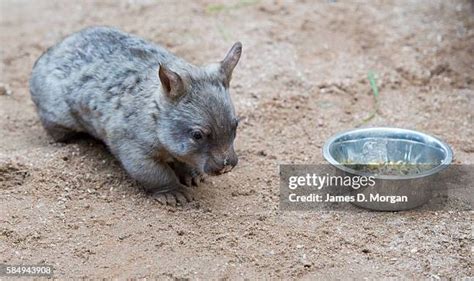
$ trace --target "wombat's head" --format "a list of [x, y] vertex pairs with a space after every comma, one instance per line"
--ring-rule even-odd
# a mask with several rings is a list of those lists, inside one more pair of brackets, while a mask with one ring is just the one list
[[165, 100], [160, 117], [158, 133], [161, 142], [171, 154], [179, 160], [189, 164], [200, 171], [212, 175], [217, 175], [230, 171], [237, 164], [238, 159], [233, 146], [238, 122], [229, 91], [229, 85], [233, 70], [240, 58], [243, 45], [239, 42], [235, 43], [223, 61], [200, 68], [187, 65], [160, 66], [159, 77], [163, 88], [162, 92]]

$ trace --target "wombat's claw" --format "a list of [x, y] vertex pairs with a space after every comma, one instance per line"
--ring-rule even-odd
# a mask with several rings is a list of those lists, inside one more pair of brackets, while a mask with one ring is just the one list
[[183, 206], [189, 202], [194, 201], [194, 195], [190, 191], [182, 189], [174, 189], [176, 190], [164, 191], [166, 192], [160, 191], [154, 192], [152, 195], [153, 198], [163, 205], [167, 205], [174, 206], [179, 205]]
[[191, 175], [187, 175], [180, 179], [181, 183], [189, 187], [196, 186], [194, 187], [198, 187], [203, 181], [204, 183], [204, 175], [200, 174], [195, 174]]

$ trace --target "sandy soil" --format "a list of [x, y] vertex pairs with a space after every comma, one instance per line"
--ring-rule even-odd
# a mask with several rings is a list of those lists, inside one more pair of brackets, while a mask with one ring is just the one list
[[[380, 108], [378, 114], [362, 126], [387, 125], [416, 129], [436, 135], [452, 145], [457, 163], [474, 163], [473, 121], [474, 95], [474, 7], [471, 1], [345, 1], [353, 4], [306, 1], [231, 1], [219, 3], [204, 0], [192, 2], [139, 0], [121, 1], [22, 1], [2, 0], [0, 23], [1, 61], [1, 81], [11, 89], [11, 95], [0, 94], [0, 263], [15, 264], [47, 263], [54, 266], [58, 277], [152, 277], [172, 279], [191, 278], [297, 278], [330, 277], [334, 278], [393, 277], [425, 278], [472, 276], [472, 213], [457, 210], [387, 213], [369, 212], [353, 207], [343, 212], [284, 212], [279, 209], [278, 163], [323, 163], [321, 147], [330, 134], [362, 124], [374, 105], [367, 77], [369, 69], [376, 73], [380, 90]], [[55, 144], [41, 127], [28, 93], [28, 77], [35, 59], [47, 48], [68, 34], [87, 26], [101, 24], [112, 25], [162, 44], [196, 64], [220, 60], [234, 41], [241, 40], [244, 46], [243, 57], [234, 74], [232, 94], [239, 114], [244, 117], [236, 142], [240, 163], [232, 173], [210, 179], [199, 191], [197, 202], [181, 208], [162, 206], [150, 199], [131, 181], [101, 143], [85, 138], [66, 144]]]

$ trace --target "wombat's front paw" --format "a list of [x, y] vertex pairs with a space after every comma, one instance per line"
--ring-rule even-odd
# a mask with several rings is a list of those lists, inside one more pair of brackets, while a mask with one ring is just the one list
[[164, 190], [159, 190], [152, 192], [151, 196], [160, 203], [164, 205], [172, 205], [170, 206], [182, 205], [182, 206], [190, 202], [194, 201], [194, 196], [193, 191], [185, 187], [179, 187], [179, 188]]
[[182, 184], [189, 187], [195, 186], [199, 186], [203, 181], [204, 183], [204, 174], [201, 173], [197, 170], [183, 163], [177, 162], [174, 163], [170, 165], [174, 171], [181, 184]]
[[192, 171], [192, 172], [188, 174], [184, 174], [178, 177], [181, 183], [189, 187], [196, 186], [196, 187], [200, 185], [205, 179], [204, 175], [196, 171]]

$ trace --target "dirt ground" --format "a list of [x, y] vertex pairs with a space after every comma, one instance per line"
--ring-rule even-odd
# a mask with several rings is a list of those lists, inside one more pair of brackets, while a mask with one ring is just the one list
[[[410, 211], [394, 213], [370, 212], [351, 206], [349, 211], [286, 212], [279, 209], [278, 165], [284, 163], [324, 163], [321, 148], [327, 138], [336, 132], [358, 126], [382, 125], [416, 129], [438, 136], [450, 144], [455, 152], [455, 163], [472, 164], [474, 159], [473, 109], [474, 105], [474, 9], [471, 1], [418, 0], [406, 1], [276, 1], [233, 0], [228, 2], [131, 0], [126, 1], [75, 1], [1, 0], [0, 34], [1, 54], [1, 82], [12, 91], [0, 95], [0, 264], [51, 264], [57, 277], [143, 277], [173, 279], [313, 278], [318, 277], [342, 278], [387, 277], [426, 278], [473, 276], [472, 263], [473, 213], [454, 209], [438, 211]], [[241, 40], [244, 47], [242, 58], [234, 73], [232, 94], [239, 115], [243, 117], [236, 142], [240, 163], [231, 173], [210, 179], [197, 192], [197, 201], [184, 207], [162, 206], [148, 197], [127, 176], [101, 143], [87, 137], [67, 144], [54, 143], [42, 128], [28, 93], [28, 79], [33, 63], [42, 52], [68, 34], [90, 25], [112, 25], [164, 45], [175, 53], [197, 64], [221, 60], [234, 41]], [[378, 112], [374, 118], [362, 123], [375, 106], [366, 74], [370, 71], [375, 72], [380, 91]]]

